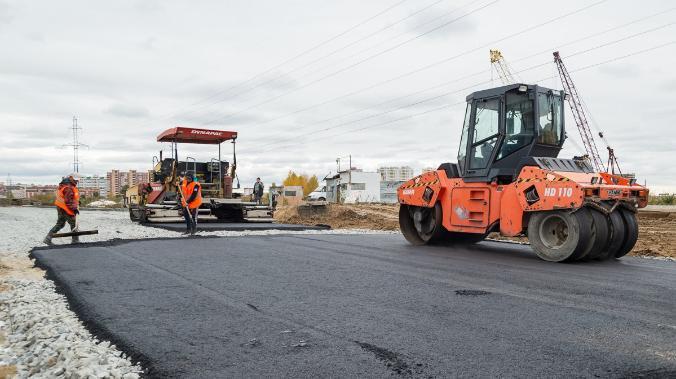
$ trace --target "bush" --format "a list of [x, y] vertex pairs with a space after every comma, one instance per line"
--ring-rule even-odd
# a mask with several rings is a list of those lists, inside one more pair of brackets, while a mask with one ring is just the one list
[[666, 194], [662, 195], [656, 196], [651, 196], [649, 200], [649, 204], [656, 205], [676, 205], [676, 194]]

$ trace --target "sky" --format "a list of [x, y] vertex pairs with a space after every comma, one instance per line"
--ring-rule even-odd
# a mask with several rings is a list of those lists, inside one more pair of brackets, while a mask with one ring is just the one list
[[[632, 172], [655, 193], [676, 191], [676, 72], [670, 63], [676, 60], [676, 7], [669, 0], [623, 1], [450, 0], [236, 1], [16, 1], [0, 0], [0, 130], [0, 180], [28, 183], [54, 183], [72, 170], [72, 120], [75, 115], [81, 128], [80, 174], [103, 174], [111, 169], [150, 170], [153, 157], [170, 146], [156, 142], [156, 136], [169, 127], [182, 126], [237, 131], [238, 176], [243, 186], [251, 186], [257, 176], [267, 184], [281, 182], [289, 170], [321, 177], [337, 170], [337, 157], [345, 169], [350, 154], [353, 166], [372, 172], [381, 166], [411, 165], [415, 170], [455, 161], [464, 113], [464, 99], [469, 93], [502, 84], [489, 62], [489, 49], [500, 49], [518, 81], [562, 88], [551, 54], [558, 49], [590, 113], [594, 131], [602, 130], [617, 154], [622, 172]], [[567, 114], [568, 141], [559, 157], [580, 156], [582, 147], [571, 113]], [[181, 145], [178, 154], [206, 161], [217, 156], [216, 146]], [[604, 142], [596, 140], [603, 159], [607, 158]], [[223, 156], [231, 156], [232, 146], [223, 144]]]

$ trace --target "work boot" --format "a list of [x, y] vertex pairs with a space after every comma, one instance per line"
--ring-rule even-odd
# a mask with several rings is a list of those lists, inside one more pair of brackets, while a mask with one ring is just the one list
[[191, 233], [191, 229], [189, 229], [185, 231], [181, 234], [184, 235], [190, 235]]
[[45, 237], [43, 241], [46, 245], [51, 246], [53, 246], [52, 239], [52, 233], [48, 233], [46, 237]]

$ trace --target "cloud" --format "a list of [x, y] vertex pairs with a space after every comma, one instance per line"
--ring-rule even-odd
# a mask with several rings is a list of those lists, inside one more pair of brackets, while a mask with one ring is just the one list
[[418, 35], [430, 31], [435, 28], [440, 27], [424, 36], [433, 39], [447, 38], [451, 35], [464, 35], [474, 33], [477, 29], [477, 24], [470, 16], [461, 17], [469, 11], [465, 9], [449, 12], [445, 10], [442, 12], [438, 9], [436, 13], [430, 12], [424, 13], [417, 15], [410, 19], [406, 26], [408, 31], [412, 34]]
[[[363, 19], [390, 4], [381, 0], [364, 5], [357, 2], [327, 2], [318, 8], [309, 0], [265, 3], [264, 9], [241, 2], [177, 2], [138, 0], [65, 8], [57, 2], [0, 1], [0, 38], [9, 55], [0, 60], [0, 111], [0, 164], [15, 177], [58, 178], [70, 170], [71, 149], [58, 147], [71, 141], [71, 115], [77, 114], [84, 129], [80, 139], [91, 147], [80, 152], [84, 172], [101, 174], [112, 169], [143, 169], [164, 145], [154, 141], [160, 132], [177, 124], [238, 131], [239, 176], [245, 186], [259, 175], [268, 183], [281, 180], [289, 169], [322, 175], [335, 170], [335, 157], [351, 154], [358, 167], [373, 171], [380, 165], [401, 164], [419, 168], [455, 160], [465, 110], [462, 104], [416, 117], [397, 119], [450, 103], [461, 103], [478, 82], [490, 80], [486, 41], [497, 41], [515, 31], [513, 27], [525, 28], [552, 17], [550, 4], [534, 1], [524, 19], [523, 10], [501, 1], [416, 40], [315, 84], [300, 88], [320, 77], [440, 25], [481, 6], [475, 2], [449, 15], [450, 10], [465, 3], [444, 1], [361, 43], [368, 34], [437, 0], [407, 3], [329, 43], [317, 45], [349, 27], [355, 18]], [[674, 60], [674, 50], [664, 48], [640, 57], [573, 74], [575, 80], [621, 159], [622, 169], [632, 170], [652, 183], [676, 188], [671, 127], [676, 121], [672, 96], [676, 90], [676, 77], [663, 63]], [[600, 17], [610, 26], [638, 17], [633, 2], [617, 0], [609, 13], [600, 7], [569, 17], [564, 24], [551, 23], [518, 38], [501, 41], [498, 47], [514, 57], [527, 57], [539, 50], [597, 33], [607, 25], [588, 21]], [[575, 64], [578, 68], [640, 50], [665, 37], [656, 33], [642, 40], [627, 40], [621, 49], [599, 49], [597, 54], [577, 54]], [[179, 154], [208, 160], [217, 154], [216, 146], [180, 146]], [[450, 91], [450, 96], [373, 117], [369, 116]], [[460, 58], [408, 76], [402, 74], [456, 55]], [[358, 43], [314, 64], [309, 63], [351, 41]], [[533, 78], [554, 74], [550, 66], [532, 73]], [[596, 43], [604, 43], [616, 37], [598, 34]], [[570, 134], [576, 130], [570, 113], [566, 119]], [[231, 146], [223, 143], [223, 157], [231, 158]], [[315, 45], [316, 49], [282, 64]], [[485, 75], [467, 76], [485, 68]], [[564, 25], [571, 33], [560, 33]]]
[[145, 107], [136, 105], [118, 103], [111, 106], [104, 112], [117, 117], [130, 118], [146, 118], [149, 114], [148, 110]]
[[676, 90], [676, 79], [666, 79], [668, 80], [664, 80], [660, 85], [660, 89], [672, 92], [675, 92]]
[[628, 64], [621, 65], [616, 65], [602, 66], [598, 68], [599, 72], [605, 74], [614, 78], [635, 78], [641, 76], [641, 70], [637, 66]]
[[0, 1], [0, 25], [7, 24], [9, 24], [13, 19], [13, 18], [10, 12], [10, 7], [8, 3], [4, 1]]
[[154, 0], [136, 0], [134, 6], [134, 10], [144, 13], [157, 13], [162, 12], [165, 10], [160, 1]]
[[148, 37], [141, 42], [139, 43], [139, 47], [143, 50], [154, 50], [156, 46], [157, 40], [155, 37]]

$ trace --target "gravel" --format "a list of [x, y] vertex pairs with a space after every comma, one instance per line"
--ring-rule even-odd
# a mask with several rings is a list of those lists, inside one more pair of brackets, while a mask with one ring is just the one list
[[[43, 245], [42, 240], [56, 220], [56, 211], [52, 208], [12, 207], [0, 209], [0, 229], [7, 238], [0, 239], [0, 368], [10, 372], [16, 370], [16, 376], [22, 378], [31, 376], [75, 378], [101, 378], [105, 377], [129, 379], [138, 378], [144, 370], [108, 341], [101, 341], [91, 335], [68, 305], [66, 298], [57, 292], [54, 283], [44, 278], [44, 272], [34, 268], [28, 257], [30, 250], [34, 247]], [[126, 212], [116, 211], [82, 211], [80, 226], [81, 230], [98, 229], [100, 234], [80, 237], [81, 242], [105, 241], [119, 239], [173, 238], [181, 237], [181, 233], [146, 227], [130, 222]], [[211, 236], [234, 237], [248, 235], [300, 234], [371, 234], [394, 233], [366, 230], [353, 229], [347, 230], [294, 231], [267, 230], [263, 231], [229, 231], [199, 232], [198, 236]], [[68, 244], [70, 238], [54, 239], [54, 244]]]

